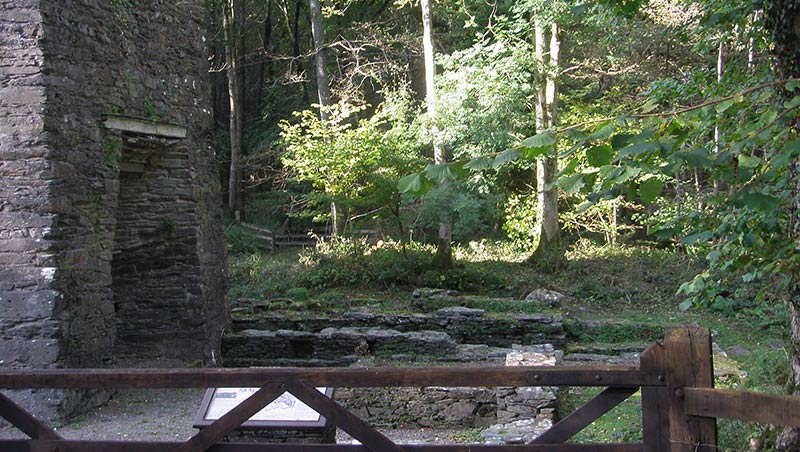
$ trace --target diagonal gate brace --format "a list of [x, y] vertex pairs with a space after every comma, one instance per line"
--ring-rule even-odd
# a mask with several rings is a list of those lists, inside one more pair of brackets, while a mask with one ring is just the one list
[[4, 418], [21, 431], [34, 440], [57, 440], [62, 439], [55, 431], [30, 414], [6, 396], [0, 393], [0, 418]]
[[184, 443], [175, 448], [174, 452], [203, 452], [222, 440], [226, 434], [231, 432], [285, 392], [284, 384], [269, 384], [264, 386], [251, 396]]
[[403, 452], [404, 450], [385, 436], [329, 398], [318, 392], [315, 388], [303, 383], [287, 383], [288, 391], [302, 401], [359, 441], [371, 452]]
[[608, 387], [584, 405], [560, 421], [533, 441], [532, 444], [549, 444], [564, 443], [601, 416], [609, 411], [621, 403], [639, 390], [639, 387]]

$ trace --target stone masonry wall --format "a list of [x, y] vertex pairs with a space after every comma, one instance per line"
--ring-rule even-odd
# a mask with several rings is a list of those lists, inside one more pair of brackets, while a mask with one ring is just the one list
[[[50, 237], [50, 232], [56, 221], [49, 196], [53, 191], [54, 167], [48, 159], [50, 152], [46, 144], [44, 109], [46, 98], [43, 65], [42, 40], [42, 19], [38, 0], [0, 0], [0, 367], [48, 367], [59, 359], [60, 343], [56, 304], [60, 295], [56, 287], [55, 243]], [[43, 406], [56, 399], [51, 393], [40, 395]], [[24, 400], [33, 398], [31, 392], [19, 392], [16, 398]]]
[[[96, 367], [137, 364], [160, 358], [211, 363], [218, 354], [221, 331], [229, 323], [225, 303], [224, 246], [221, 227], [220, 190], [209, 143], [211, 120], [202, 0], [176, 2], [163, 0], [117, 1], [79, 0], [0, 0], [0, 281], [0, 367]], [[185, 138], [172, 138], [104, 127], [107, 117], [140, 117], [153, 124], [174, 124], [188, 131]], [[80, 397], [57, 397], [41, 405], [42, 410], [67, 413], [79, 407]]]

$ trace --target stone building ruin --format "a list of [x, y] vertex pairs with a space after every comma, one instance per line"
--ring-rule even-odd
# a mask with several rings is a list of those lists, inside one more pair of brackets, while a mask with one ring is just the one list
[[[225, 255], [221, 224], [220, 188], [210, 141], [212, 122], [203, 1], [131, 0], [0, 0], [0, 368], [42, 368], [128, 366], [159, 362], [211, 364], [218, 355], [222, 331], [229, 321], [225, 298]], [[18, 399], [42, 415], [67, 414], [86, 403], [86, 397], [57, 392], [16, 394]]]

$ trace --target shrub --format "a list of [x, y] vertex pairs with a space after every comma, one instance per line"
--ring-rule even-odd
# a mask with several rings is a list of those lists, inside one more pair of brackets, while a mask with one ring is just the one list
[[225, 230], [225, 236], [227, 244], [228, 255], [237, 255], [263, 252], [267, 249], [264, 241], [253, 234], [247, 229], [235, 223], [230, 223]]
[[537, 201], [535, 192], [509, 196], [504, 207], [506, 218], [503, 228], [510, 239], [519, 247], [525, 249], [534, 249], [538, 241], [538, 237], [535, 227], [536, 209]]
[[308, 268], [299, 279], [306, 285], [316, 288], [323, 288], [347, 286], [369, 286], [376, 285], [387, 287], [398, 285], [415, 285], [426, 268], [430, 267], [433, 251], [432, 247], [415, 243], [383, 242], [373, 245], [365, 238], [330, 237], [319, 242], [316, 248], [306, 250], [302, 253], [300, 262]]
[[231, 299], [245, 298], [266, 299], [285, 296], [289, 290], [295, 286], [296, 265], [291, 262], [296, 257], [290, 253], [280, 253], [276, 255], [272, 254], [253, 253], [249, 254], [228, 255], [230, 286], [229, 295]]

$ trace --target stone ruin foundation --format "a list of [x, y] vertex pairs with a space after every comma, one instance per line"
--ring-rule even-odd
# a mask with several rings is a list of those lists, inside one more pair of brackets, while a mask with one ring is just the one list
[[[212, 125], [203, 1], [174, 2], [151, 0], [127, 2], [17, 0], [0, 2], [0, 368], [101, 367], [177, 363], [213, 364], [218, 355], [222, 330], [230, 322], [225, 297], [225, 250], [221, 227], [220, 190], [210, 139]], [[39, 416], [63, 416], [92, 403], [91, 399], [73, 392], [18, 392], [12, 396]]]

